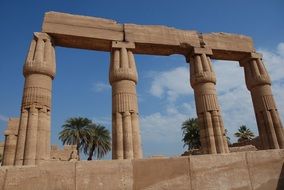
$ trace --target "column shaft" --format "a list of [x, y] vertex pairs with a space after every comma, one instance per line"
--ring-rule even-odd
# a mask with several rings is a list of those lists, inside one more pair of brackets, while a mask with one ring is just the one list
[[216, 79], [213, 69], [211, 61], [208, 55], [212, 55], [212, 51], [210, 49], [202, 48], [194, 48], [193, 51], [189, 57], [190, 61], [190, 79], [191, 85], [194, 90], [196, 107], [198, 119], [198, 123], [200, 128], [200, 132], [201, 150], [205, 153], [213, 154], [220, 153], [228, 153], [229, 151], [224, 131], [224, 126], [223, 126], [220, 108], [217, 98], [217, 95], [215, 87]]
[[133, 43], [123, 42], [113, 42], [112, 45], [111, 60], [109, 76], [109, 80], [112, 87], [112, 113], [113, 117], [112, 128], [113, 141], [112, 148], [113, 152], [112, 157], [114, 159], [126, 159], [141, 158], [142, 156], [141, 140], [140, 135], [139, 123], [136, 86], [138, 79], [137, 75], [136, 66], [133, 54], [131, 51], [135, 46]]
[[[25, 77], [25, 84], [23, 94], [21, 110], [28, 110], [28, 113], [22, 113], [21, 115], [18, 133], [18, 139], [16, 153], [15, 165], [33, 165], [50, 158], [50, 117], [52, 89], [52, 80], [54, 79], [56, 70], [54, 49], [51, 38], [46, 33], [34, 33], [34, 37], [31, 44], [23, 70], [23, 73]], [[43, 109], [45, 113], [41, 113]]]
[[38, 121], [38, 109], [33, 106], [29, 111], [28, 123], [27, 128], [27, 132], [25, 145], [24, 160], [24, 165], [35, 165], [36, 161], [37, 141]]
[[123, 139], [124, 155], [124, 159], [133, 159], [133, 148], [132, 133], [131, 116], [129, 112], [124, 112], [123, 117]]
[[116, 148], [114, 150], [116, 151], [115, 158], [120, 160], [124, 158], [124, 150], [123, 143], [124, 145], [123, 134], [123, 128], [122, 115], [120, 113], [116, 113], [115, 116], [115, 126], [112, 128], [114, 129], [116, 133], [114, 134], [116, 135], [115, 138], [116, 142], [115, 145], [117, 145], [112, 147]]
[[45, 137], [45, 158], [46, 160], [50, 159], [51, 147], [51, 121], [50, 112], [48, 109], [47, 112], [45, 115], [45, 122], [44, 122], [46, 134]]
[[133, 142], [133, 146], [134, 158], [137, 159], [142, 158], [141, 140], [140, 133], [139, 121], [139, 117], [137, 113], [132, 113], [131, 116], [132, 130]]
[[36, 164], [37, 164], [41, 161], [46, 159], [46, 146], [47, 140], [46, 135], [46, 110], [41, 110], [43, 109], [39, 110], [38, 119], [37, 137], [36, 150]]
[[28, 123], [29, 112], [25, 109], [23, 109], [20, 118], [20, 122], [18, 131], [18, 135], [16, 149], [15, 161], [15, 165], [23, 165], [24, 155], [25, 146], [26, 138], [27, 123]]
[[226, 152], [224, 148], [223, 135], [221, 131], [221, 127], [219, 119], [219, 115], [218, 115], [217, 111], [213, 111], [212, 115], [214, 130], [215, 137], [217, 152], [224, 153], [222, 152]]
[[280, 119], [274, 98], [272, 94], [271, 85], [271, 81], [269, 76], [261, 59], [261, 55], [256, 53], [251, 53], [250, 57], [247, 58], [241, 61], [240, 64], [244, 68], [246, 83], [248, 90], [250, 90], [252, 99], [260, 137], [262, 144], [262, 149], [275, 149], [284, 148], [284, 137], [282, 124]]
[[200, 141], [202, 146], [201, 147], [201, 151], [206, 154], [210, 153], [209, 152], [208, 148], [209, 146], [207, 135], [208, 131], [205, 127], [204, 121], [205, 119], [203, 114], [199, 114], [198, 117], [198, 124], [200, 131]]
[[118, 140], [117, 136], [116, 121], [116, 114], [112, 114], [112, 158], [114, 159], [118, 159], [117, 152], [117, 138]]
[[3, 166], [10, 165], [14, 165], [15, 155], [16, 150], [17, 136], [15, 135], [5, 135], [5, 140], [3, 158], [2, 164]]

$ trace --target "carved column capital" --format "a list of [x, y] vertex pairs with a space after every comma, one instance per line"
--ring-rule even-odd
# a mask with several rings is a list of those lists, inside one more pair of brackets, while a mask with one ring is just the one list
[[271, 80], [265, 67], [262, 60], [262, 54], [252, 52], [246, 57], [240, 61], [240, 66], [243, 67], [244, 67], [246, 83], [248, 89], [250, 90], [257, 86], [262, 85], [271, 85]]
[[212, 49], [208, 48], [193, 47], [187, 57], [187, 60], [190, 64], [190, 76], [191, 74], [190, 81], [193, 88], [198, 84], [203, 83], [207, 83], [207, 82], [216, 84], [216, 77], [212, 67], [210, 56], [213, 55]]
[[35, 32], [30, 47], [24, 66], [23, 71], [24, 76], [35, 73], [40, 74], [48, 75], [49, 76], [53, 79], [55, 77], [56, 71], [55, 55], [53, 43], [51, 38], [48, 34], [39, 32]]
[[129, 80], [134, 82], [136, 83], [138, 82], [138, 78], [134, 56], [131, 50], [135, 48], [135, 44], [130, 42], [124, 42], [114, 41], [112, 44], [111, 61], [109, 78], [110, 84], [112, 84], [117, 81], [125, 80]]

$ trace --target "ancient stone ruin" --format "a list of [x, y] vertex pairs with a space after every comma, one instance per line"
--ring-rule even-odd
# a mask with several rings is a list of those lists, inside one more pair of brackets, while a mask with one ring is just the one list
[[[120, 24], [112, 20], [53, 12], [49, 12], [45, 14], [41, 32], [36, 32], [33, 37], [23, 70], [25, 81], [22, 99], [21, 114], [17, 125], [11, 124], [5, 134], [6, 135], [3, 166], [14, 165], [0, 171], [0, 181], [6, 189], [16, 189], [17, 185], [29, 189], [37, 187], [41, 189], [82, 189], [91, 189], [90, 182], [79, 180], [82, 175], [83, 168], [97, 167], [95, 176], [90, 170], [86, 169], [86, 176], [101, 189], [207, 189], [213, 187], [220, 189], [240, 188], [245, 189], [256, 189], [260, 187], [283, 187], [283, 162], [284, 154], [283, 150], [236, 153], [229, 154], [228, 144], [225, 135], [223, 121], [215, 87], [216, 83], [216, 78], [211, 59], [238, 61], [244, 69], [246, 84], [251, 94], [261, 142], [262, 149], [284, 149], [284, 136], [281, 121], [271, 89], [271, 81], [262, 60], [262, 55], [256, 52], [251, 38], [246, 36], [226, 33], [211, 33], [205, 34], [194, 31], [180, 30], [164, 26], [151, 26], [131, 24]], [[112, 158], [119, 161], [100, 161], [68, 163], [62, 162], [50, 162], [51, 155], [50, 128], [51, 115], [52, 83], [56, 73], [55, 52], [55, 46], [67, 47], [110, 52], [109, 82], [112, 87]], [[136, 86], [138, 79], [134, 54], [143, 54], [168, 56], [174, 54], [182, 55], [189, 64], [190, 83], [194, 91], [195, 100], [202, 145], [201, 152], [206, 155], [181, 158], [142, 159], [142, 154]], [[69, 169], [75, 172], [74, 176], [62, 175], [57, 173], [60, 168], [65, 172]], [[255, 162], [273, 164], [272, 168], [255, 165]], [[208, 176], [206, 183], [197, 177]], [[33, 179], [33, 187], [27, 184], [28, 179]], [[31, 170], [38, 171], [38, 177], [34, 177]], [[53, 183], [56, 175], [62, 181]], [[216, 170], [216, 174], [212, 175], [208, 170]], [[259, 172], [266, 172], [263, 176], [256, 176]], [[47, 187], [42, 177], [48, 179]], [[25, 168], [19, 167], [23, 165], [34, 166]], [[19, 177], [20, 173], [27, 175], [23, 178]], [[234, 164], [240, 164], [234, 171]], [[264, 176], [271, 181], [263, 180]], [[110, 178], [112, 182], [105, 182]], [[206, 169], [202, 163], [206, 163]], [[99, 185], [104, 184], [103, 188]]]

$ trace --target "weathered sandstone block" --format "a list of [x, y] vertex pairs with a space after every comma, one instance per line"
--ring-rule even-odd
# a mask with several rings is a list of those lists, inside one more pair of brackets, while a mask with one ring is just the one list
[[68, 14], [64, 13], [52, 12], [48, 12], [45, 14], [44, 21], [42, 27], [42, 31], [51, 34], [53, 37], [56, 45], [61, 46], [80, 48], [87, 49], [106, 50], [110, 48], [111, 41], [116, 40], [123, 41], [123, 25], [119, 24], [112, 20], [105, 19], [93, 17], [84, 16]]
[[247, 159], [248, 167], [250, 174], [250, 179], [252, 184], [252, 188], [256, 190], [284, 189], [284, 150], [275, 151], [269, 150], [265, 150], [267, 151], [247, 152]]
[[76, 189], [87, 190], [94, 190], [92, 189], [100, 190], [104, 190], [108, 189], [109, 190], [113, 189], [118, 190], [132, 190], [133, 178], [133, 171], [131, 160], [117, 160], [115, 161], [86, 161], [76, 162]]
[[223, 154], [213, 155], [206, 155], [190, 156], [190, 168], [192, 185], [192, 189], [196, 190], [221, 189], [240, 189], [245, 190], [245, 189], [249, 190], [251, 189], [249, 173], [246, 163], [246, 158], [245, 153], [233, 153], [229, 154], [221, 155]]
[[75, 190], [75, 162], [49, 162], [38, 166], [26, 166], [10, 167], [7, 169], [6, 178], [4, 186], [4, 190], [53, 190], [57, 189], [64, 190]]
[[162, 190], [170, 190], [174, 189], [183, 190], [189, 190], [191, 189], [190, 185], [191, 181], [189, 173], [189, 157], [181, 157], [179, 158], [167, 158], [143, 159], [133, 160], [133, 181], [134, 179], [133, 189]]

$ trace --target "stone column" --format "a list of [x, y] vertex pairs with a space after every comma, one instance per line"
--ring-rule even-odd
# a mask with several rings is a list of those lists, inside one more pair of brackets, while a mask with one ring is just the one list
[[138, 111], [136, 88], [136, 85], [138, 80], [136, 67], [133, 54], [131, 50], [135, 48], [135, 44], [127, 42], [113, 42], [112, 45], [111, 59], [109, 79], [112, 89], [112, 155], [113, 159], [133, 159], [142, 158], [141, 140], [140, 135]]
[[263, 149], [275, 149], [284, 148], [284, 137], [282, 124], [280, 118], [274, 99], [271, 88], [271, 81], [267, 71], [262, 61], [262, 55], [257, 53], [251, 53], [248, 57], [240, 61], [240, 65], [245, 68], [244, 69], [246, 84], [248, 89], [251, 93], [254, 109], [258, 127], [260, 139], [261, 139]]
[[31, 43], [30, 47], [23, 70], [23, 73], [25, 77], [25, 82], [22, 101], [20, 121], [19, 127], [15, 161], [15, 165], [33, 165], [38, 163], [42, 160], [49, 159], [50, 151], [50, 140], [50, 119], [49, 114], [51, 110], [52, 81], [54, 78], [56, 69], [55, 62], [55, 53], [51, 38], [45, 33], [34, 33], [34, 37]]
[[213, 70], [212, 64], [209, 56], [212, 55], [212, 50], [207, 48], [195, 48], [194, 47], [187, 60], [190, 62], [190, 81], [191, 85], [194, 90], [194, 94], [195, 98], [196, 108], [198, 119], [198, 124], [200, 128], [200, 134], [201, 148], [203, 153], [213, 154], [220, 153], [228, 153], [229, 151], [222, 118], [221, 113], [220, 107], [217, 99], [217, 95], [215, 87], [216, 82], [216, 78], [215, 74]]
[[3, 155], [2, 165], [14, 165], [14, 161], [15, 157], [16, 147], [18, 131], [19, 122], [19, 118], [10, 118], [8, 122], [8, 126], [6, 130], [5, 131], [5, 139]]

